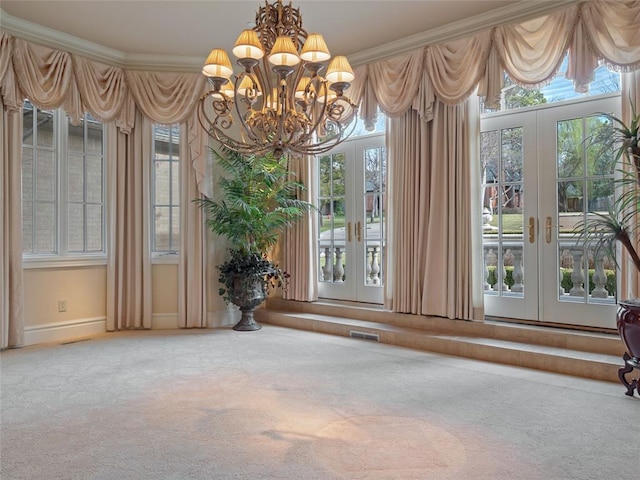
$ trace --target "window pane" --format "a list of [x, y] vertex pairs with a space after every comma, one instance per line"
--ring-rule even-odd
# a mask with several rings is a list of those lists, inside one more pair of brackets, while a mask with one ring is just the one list
[[23, 145], [33, 145], [33, 141], [34, 137], [33, 133], [33, 108], [29, 102], [25, 102], [23, 110]]
[[172, 225], [171, 238], [171, 249], [179, 252], [180, 234], [179, 236], [180, 230], [180, 211], [179, 207], [172, 207], [172, 217], [171, 221]]
[[68, 137], [67, 142], [69, 151], [80, 152], [84, 152], [84, 127], [83, 122], [76, 126], [71, 124], [71, 120], [69, 118], [68, 123]]
[[80, 252], [84, 251], [84, 205], [80, 204], [69, 204], [68, 209], [68, 252]]
[[73, 152], [69, 152], [67, 156], [67, 166], [68, 180], [67, 184], [68, 190], [68, 200], [71, 202], [84, 202], [84, 157], [82, 153]]
[[54, 131], [54, 121], [53, 112], [37, 110], [37, 145], [41, 147], [53, 148], [55, 144]]
[[86, 119], [86, 122], [88, 139], [85, 148], [86, 153], [92, 155], [97, 155], [102, 156], [103, 152], [103, 128], [102, 124], [93, 120]]
[[170, 184], [170, 162], [156, 162], [155, 167], [155, 204], [165, 206], [170, 204], [169, 188]]
[[86, 237], [87, 241], [86, 250], [89, 252], [100, 252], [104, 250], [103, 245], [103, 209], [101, 205], [86, 205]]
[[54, 152], [45, 150], [37, 150], [36, 171], [36, 199], [40, 201], [54, 201], [56, 193], [56, 164]]
[[103, 161], [101, 157], [86, 156], [86, 161], [87, 203], [97, 203], [102, 204], [103, 200]]
[[566, 120], [557, 123], [557, 166], [558, 178], [568, 178], [582, 176], [584, 171], [583, 152], [584, 143], [583, 130], [583, 123], [581, 118]]
[[173, 161], [175, 162], [171, 162], [171, 205], [180, 205], [180, 187], [179, 166], [178, 162]]
[[27, 201], [23, 200], [22, 205], [22, 232], [23, 252], [28, 253], [33, 252], [34, 245], [33, 244], [33, 205], [31, 201]]
[[156, 207], [155, 210], [154, 220], [155, 228], [155, 251], [164, 251], [169, 250], [170, 244], [170, 207]]
[[33, 194], [33, 148], [23, 147], [22, 152], [22, 197], [23, 201], [31, 201]]
[[53, 203], [37, 202], [35, 212], [36, 219], [35, 246], [34, 253], [56, 253], [55, 242], [57, 224], [55, 207]]

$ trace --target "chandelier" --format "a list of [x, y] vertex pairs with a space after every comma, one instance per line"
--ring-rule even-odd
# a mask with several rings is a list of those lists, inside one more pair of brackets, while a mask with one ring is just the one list
[[[354, 78], [353, 70], [345, 56], [332, 57], [321, 34], [317, 33], [308, 34], [303, 28], [300, 10], [278, 1], [260, 7], [256, 15], [255, 27], [242, 31], [232, 51], [242, 69], [235, 75], [227, 53], [221, 49], [212, 50], [203, 67], [203, 74], [209, 78], [210, 90], [200, 99], [198, 111], [199, 121], [208, 134], [229, 149], [244, 154], [263, 154], [271, 152], [277, 157], [287, 154], [313, 155], [326, 152], [346, 139], [354, 129], [357, 107], [344, 93]], [[322, 75], [327, 63], [326, 74]]]

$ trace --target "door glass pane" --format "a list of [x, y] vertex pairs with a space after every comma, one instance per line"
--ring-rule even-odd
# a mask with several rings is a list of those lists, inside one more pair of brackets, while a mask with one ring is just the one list
[[584, 243], [581, 237], [583, 224], [599, 214], [607, 214], [614, 199], [613, 179], [614, 169], [611, 152], [605, 149], [607, 133], [607, 120], [600, 115], [561, 121], [557, 123], [557, 229], [559, 281], [559, 300], [584, 303], [610, 303], [614, 301], [616, 280], [615, 261], [608, 252], [596, 249], [594, 245]]
[[524, 275], [523, 252], [524, 230], [523, 215], [524, 199], [523, 176], [523, 127], [515, 127], [481, 133], [481, 164], [483, 175], [483, 248], [485, 264], [485, 279], [484, 286], [486, 294], [522, 297], [524, 293]]
[[365, 286], [382, 286], [382, 270], [384, 250], [384, 229], [382, 205], [386, 164], [386, 151], [384, 147], [364, 149], [364, 191], [363, 195], [364, 209], [366, 215], [364, 232], [362, 232], [364, 239], [363, 245], [364, 251], [363, 277]]
[[344, 268], [347, 260], [344, 255], [345, 249], [345, 238], [346, 234], [345, 227], [346, 204], [345, 173], [346, 169], [344, 153], [336, 153], [323, 156], [319, 158], [318, 191], [319, 195], [316, 203], [319, 209], [318, 219], [319, 223], [319, 282], [339, 283], [344, 281]]

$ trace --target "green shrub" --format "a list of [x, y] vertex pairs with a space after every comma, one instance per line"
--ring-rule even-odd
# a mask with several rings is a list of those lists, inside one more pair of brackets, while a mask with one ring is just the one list
[[[604, 270], [607, 278], [605, 288], [610, 296], [615, 296], [616, 292], [616, 278], [614, 270]], [[562, 268], [562, 278], [561, 285], [568, 294], [573, 285], [571, 278], [572, 271], [574, 270]], [[492, 287], [497, 283], [496, 266], [489, 266], [488, 269], [489, 273], [487, 281]], [[506, 272], [505, 283], [510, 288], [514, 285], [513, 274], [513, 267], [510, 266], [505, 267]], [[594, 273], [594, 269], [589, 269], [589, 292], [590, 294], [595, 287], [592, 277]]]

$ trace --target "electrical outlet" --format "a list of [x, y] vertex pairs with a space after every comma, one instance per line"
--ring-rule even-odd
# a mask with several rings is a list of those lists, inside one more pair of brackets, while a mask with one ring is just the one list
[[67, 310], [67, 301], [65, 300], [59, 300], [58, 303], [58, 312], [66, 312]]

